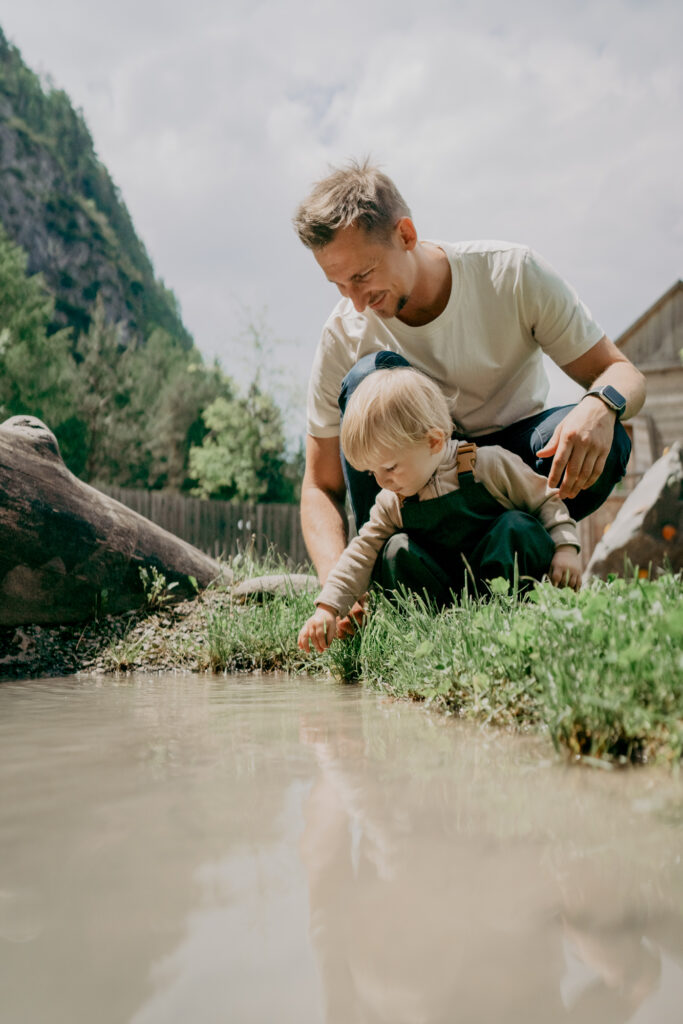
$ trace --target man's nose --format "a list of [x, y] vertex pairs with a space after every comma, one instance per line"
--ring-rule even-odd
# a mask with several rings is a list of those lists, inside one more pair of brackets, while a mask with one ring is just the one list
[[353, 284], [349, 289], [349, 295], [357, 312], [362, 313], [365, 309], [367, 305], [367, 300], [362, 286]]

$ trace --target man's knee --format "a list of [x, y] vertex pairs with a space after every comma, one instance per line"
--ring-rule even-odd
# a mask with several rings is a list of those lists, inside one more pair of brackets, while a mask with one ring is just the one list
[[631, 441], [628, 434], [622, 424], [619, 421], [615, 426], [613, 444], [608, 457], [608, 463], [613, 460], [615, 478], [614, 483], [618, 482], [625, 475], [632, 448]]
[[625, 475], [631, 451], [631, 440], [621, 423], [616, 423], [613, 442], [601, 475], [595, 483], [589, 488], [580, 492], [574, 499], [567, 499], [565, 503], [570, 513], [577, 521], [583, 519], [602, 505], [609, 496], [616, 485]]
[[342, 415], [346, 409], [346, 405], [351, 396], [362, 381], [375, 370], [411, 366], [404, 357], [394, 352], [382, 350], [378, 352], [370, 353], [362, 357], [348, 372], [342, 382], [338, 402]]

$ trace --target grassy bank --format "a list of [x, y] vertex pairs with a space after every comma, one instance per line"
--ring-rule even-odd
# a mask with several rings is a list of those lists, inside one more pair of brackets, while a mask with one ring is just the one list
[[683, 742], [683, 583], [670, 575], [657, 581], [614, 581], [609, 584], [597, 583], [577, 594], [543, 584], [522, 604], [502, 594], [487, 603], [470, 601], [436, 615], [413, 597], [394, 609], [384, 601], [353, 651], [331, 651], [332, 660], [390, 693], [433, 702], [460, 716], [517, 729], [546, 729], [556, 747], [584, 757], [629, 762], [665, 758], [680, 759]]
[[424, 701], [458, 716], [519, 730], [546, 730], [556, 747], [583, 757], [621, 763], [681, 758], [683, 740], [683, 578], [668, 575], [656, 580], [596, 581], [578, 594], [541, 584], [523, 603], [499, 591], [488, 603], [469, 599], [438, 614], [412, 595], [394, 605], [377, 596], [367, 626], [351, 640], [335, 642], [326, 654], [304, 654], [295, 647], [298, 630], [313, 608], [312, 596], [293, 596], [244, 605], [235, 604], [227, 594], [208, 594], [179, 625], [143, 622], [129, 635], [111, 645], [104, 663], [110, 668], [145, 668], [163, 655], [164, 664], [196, 670], [230, 671], [277, 670], [317, 674], [329, 671], [346, 680], [359, 680], [390, 695]]

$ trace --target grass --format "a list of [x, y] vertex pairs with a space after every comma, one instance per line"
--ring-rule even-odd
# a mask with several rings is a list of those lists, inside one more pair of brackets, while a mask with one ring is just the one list
[[[161, 643], [165, 660], [177, 667], [228, 672], [275, 670], [316, 674], [330, 672], [342, 680], [359, 680], [390, 695], [424, 702], [449, 714], [520, 731], [545, 731], [558, 749], [587, 760], [621, 764], [662, 760], [679, 761], [683, 752], [683, 575], [668, 573], [656, 579], [614, 579], [609, 582], [594, 581], [578, 593], [540, 584], [522, 600], [508, 594], [504, 580], [493, 581], [491, 598], [482, 602], [465, 594], [455, 606], [439, 612], [415, 595], [402, 595], [391, 603], [381, 595], [373, 595], [369, 619], [364, 629], [348, 640], [335, 641], [325, 654], [303, 653], [297, 647], [298, 631], [315, 606], [311, 593], [237, 604], [226, 589], [201, 599], [195, 613], [183, 628], [128, 634], [113, 647], [108, 659], [116, 668], [143, 667]], [[260, 575], [287, 570], [273, 558], [257, 561], [248, 549], [238, 561], [239, 574]]]
[[393, 695], [431, 702], [459, 716], [513, 728], [546, 730], [556, 747], [575, 755], [624, 763], [663, 758], [680, 759], [683, 743], [683, 581], [669, 574], [657, 580], [597, 582], [578, 593], [541, 584], [522, 603], [500, 592], [486, 602], [464, 599], [462, 603], [437, 614], [416, 596], [403, 596], [395, 607], [382, 597], [355, 647], [343, 651], [333, 645], [329, 657], [343, 675], [352, 674]]
[[[205, 618], [206, 636], [206, 658], [209, 666], [215, 671], [264, 671], [275, 670], [294, 672], [311, 668], [310, 659], [297, 648], [297, 636], [301, 625], [314, 609], [311, 595], [293, 595], [239, 606], [229, 601], [222, 605], [207, 609]], [[319, 664], [315, 671], [321, 671]]]
[[285, 671], [330, 672], [345, 680], [358, 679], [393, 696], [427, 702], [457, 716], [524, 731], [546, 731], [557, 748], [576, 756], [619, 763], [681, 758], [683, 742], [683, 579], [670, 574], [655, 580], [596, 581], [578, 593], [542, 584], [522, 602], [500, 590], [486, 602], [469, 598], [439, 613], [415, 595], [402, 595], [394, 604], [377, 595], [366, 628], [350, 640], [336, 641], [325, 655], [305, 655], [296, 648], [297, 630], [314, 607], [309, 595], [238, 608], [229, 605], [206, 614], [207, 661], [214, 670], [280, 669]]

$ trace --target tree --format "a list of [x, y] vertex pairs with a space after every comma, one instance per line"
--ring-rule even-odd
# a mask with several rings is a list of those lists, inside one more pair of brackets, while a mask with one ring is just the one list
[[12, 415], [27, 414], [39, 417], [54, 431], [61, 442], [60, 428], [74, 413], [73, 390], [74, 367], [70, 354], [70, 332], [64, 330], [48, 335], [47, 328], [52, 316], [53, 301], [46, 291], [39, 275], [27, 276], [27, 257], [22, 249], [10, 241], [4, 230], [0, 226], [0, 417], [4, 419]]
[[86, 455], [81, 474], [89, 481], [132, 487], [181, 489], [186, 484], [189, 451], [192, 442], [200, 442], [206, 431], [200, 412], [218, 397], [233, 398], [233, 384], [216, 366], [205, 368], [197, 349], [186, 350], [180, 341], [157, 328], [143, 345], [123, 344], [123, 328], [107, 321], [103, 304], [97, 301], [89, 331], [80, 336], [76, 348], [76, 387], [77, 405], [85, 434]]
[[251, 383], [246, 396], [228, 400], [219, 397], [203, 412], [203, 419], [209, 431], [201, 445], [190, 448], [189, 462], [190, 472], [197, 482], [193, 492], [199, 496], [248, 501], [292, 501], [294, 496], [294, 488], [286, 473], [285, 441], [282, 426], [282, 416], [273, 399], [259, 389], [256, 383]]

